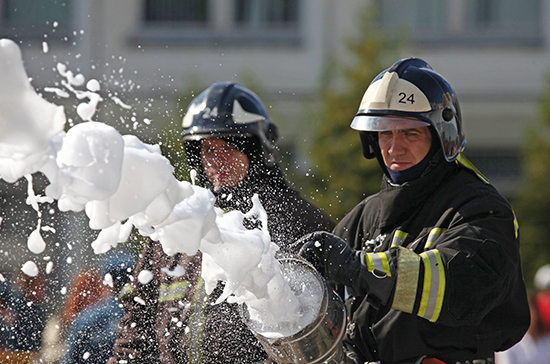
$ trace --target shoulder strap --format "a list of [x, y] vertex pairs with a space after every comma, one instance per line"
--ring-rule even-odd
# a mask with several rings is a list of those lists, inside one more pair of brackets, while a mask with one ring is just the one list
[[457, 164], [461, 165], [473, 171], [478, 177], [481, 180], [485, 183], [489, 183], [489, 180], [471, 163], [461, 152], [456, 159]]

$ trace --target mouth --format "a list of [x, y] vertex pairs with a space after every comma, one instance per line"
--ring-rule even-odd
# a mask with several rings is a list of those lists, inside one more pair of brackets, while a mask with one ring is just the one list
[[402, 170], [409, 168], [411, 163], [403, 161], [393, 161], [391, 164], [391, 165], [390, 169], [399, 171]]
[[212, 176], [212, 179], [217, 182], [221, 183], [225, 183], [227, 181], [228, 177], [226, 174], [220, 173]]
[[226, 180], [228, 177], [228, 173], [213, 168], [209, 168], [207, 169], [206, 170], [206, 174], [210, 181], [214, 183], [218, 182], [222, 182]]

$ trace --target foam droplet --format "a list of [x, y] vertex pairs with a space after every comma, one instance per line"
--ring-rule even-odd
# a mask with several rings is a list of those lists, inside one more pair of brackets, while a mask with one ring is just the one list
[[39, 272], [38, 269], [38, 268], [35, 263], [31, 261], [28, 261], [23, 265], [22, 270], [25, 274], [31, 277], [33, 277], [37, 276]]
[[147, 284], [153, 279], [153, 275], [150, 271], [146, 270], [144, 270], [140, 272], [138, 276], [138, 281], [142, 284]]
[[27, 245], [29, 250], [35, 254], [39, 254], [43, 252], [46, 248], [46, 244], [42, 237], [40, 233], [40, 228], [37, 228], [32, 232], [28, 238]]

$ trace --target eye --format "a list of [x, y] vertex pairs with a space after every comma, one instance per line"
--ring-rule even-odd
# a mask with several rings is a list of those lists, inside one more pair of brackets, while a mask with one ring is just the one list
[[205, 146], [203, 145], [201, 149], [201, 152], [204, 154], [211, 154], [215, 152], [213, 147], [209, 146]]
[[421, 134], [419, 130], [417, 129], [407, 129], [402, 132], [407, 136], [411, 136], [412, 137], [417, 136]]
[[228, 144], [226, 147], [226, 150], [229, 151], [233, 152], [234, 151], [239, 151], [239, 150], [236, 146]]

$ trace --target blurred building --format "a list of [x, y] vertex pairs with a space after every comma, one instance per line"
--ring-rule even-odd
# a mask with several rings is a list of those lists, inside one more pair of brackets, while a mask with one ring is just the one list
[[315, 108], [318, 89], [331, 57], [346, 57], [345, 40], [356, 36], [365, 6], [373, 4], [377, 5], [379, 26], [402, 35], [407, 45], [400, 56], [421, 56], [449, 80], [460, 97], [468, 143], [466, 153], [502, 192], [509, 194], [517, 180], [519, 169], [518, 153], [528, 127], [537, 120], [537, 102], [544, 89], [550, 65], [550, 0], [270, 0], [0, 0], [0, 36], [18, 41], [21, 45], [25, 66], [35, 88], [48, 96], [47, 88], [59, 86], [61, 79], [55, 65], [62, 63], [70, 70], [101, 81], [106, 103], [117, 99], [133, 108], [123, 118], [104, 111], [99, 119], [132, 131], [154, 134], [169, 124], [179, 129], [181, 115], [176, 108], [176, 100], [183, 97], [182, 104], [214, 81], [236, 80], [259, 92], [267, 104], [271, 116], [281, 127], [281, 145], [307, 160], [303, 146], [311, 126], [311, 110]]

